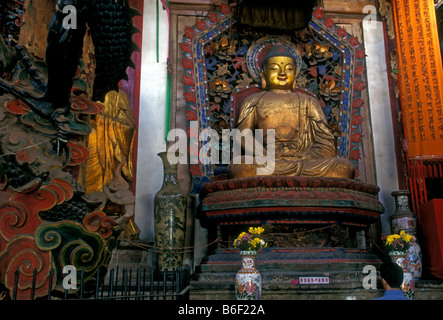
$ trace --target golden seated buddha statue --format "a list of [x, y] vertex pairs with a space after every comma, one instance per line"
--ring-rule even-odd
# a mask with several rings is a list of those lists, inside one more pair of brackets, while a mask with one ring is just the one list
[[[329, 129], [324, 113], [318, 100], [312, 96], [295, 90], [298, 71], [294, 57], [282, 46], [276, 46], [269, 51], [263, 61], [263, 66], [260, 75], [264, 91], [250, 95], [241, 104], [236, 127], [241, 131], [249, 129], [253, 132], [257, 129], [263, 129], [263, 138], [270, 134], [270, 129], [275, 137], [274, 142], [264, 141], [270, 139], [263, 139], [263, 157], [271, 153], [275, 156], [270, 166], [269, 161], [262, 161], [254, 152], [257, 148], [257, 139], [253, 145], [245, 143], [245, 138], [234, 143], [240, 143], [243, 154], [240, 159], [234, 158], [228, 166], [228, 178], [239, 178], [257, 176], [257, 169], [261, 170], [260, 175], [301, 176], [314, 176], [348, 178], [354, 178], [354, 168], [350, 161], [344, 158], [337, 157], [333, 135]], [[256, 155], [251, 158], [248, 154]]]

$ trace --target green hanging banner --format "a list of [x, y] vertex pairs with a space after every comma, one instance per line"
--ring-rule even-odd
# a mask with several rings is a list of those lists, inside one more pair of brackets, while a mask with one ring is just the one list
[[172, 67], [171, 62], [168, 57], [167, 65], [168, 63], [168, 69], [166, 83], [166, 100], [165, 121], [165, 140], [167, 140], [167, 137], [170, 130], [171, 123], [171, 94], [172, 92], [171, 87], [172, 77], [171, 75], [172, 71]]

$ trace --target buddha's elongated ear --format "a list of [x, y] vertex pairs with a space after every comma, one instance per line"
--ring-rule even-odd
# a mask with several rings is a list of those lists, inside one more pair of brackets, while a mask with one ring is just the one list
[[292, 86], [292, 90], [295, 90], [297, 86], [297, 79], [295, 78]]
[[262, 89], [266, 89], [267, 86], [266, 79], [265, 75], [263, 71], [260, 71], [261, 84], [262, 88]]

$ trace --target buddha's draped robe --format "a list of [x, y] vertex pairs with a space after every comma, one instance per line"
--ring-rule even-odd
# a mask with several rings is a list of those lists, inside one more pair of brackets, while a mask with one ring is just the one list
[[[302, 176], [340, 176], [333, 173], [338, 166], [350, 165], [346, 159], [337, 157], [335, 149], [334, 137], [328, 127], [324, 113], [318, 101], [311, 96], [300, 92], [283, 93], [276, 93], [265, 91], [247, 97], [242, 104], [236, 126], [239, 130], [250, 129], [254, 132], [255, 129], [264, 129], [263, 149], [275, 147], [275, 169], [270, 171], [268, 175]], [[238, 178], [256, 175], [256, 168], [261, 165], [256, 163], [246, 164], [243, 156], [241, 164], [230, 164], [228, 168], [228, 175], [232, 178]], [[270, 129], [275, 129], [275, 146], [267, 144], [266, 131]]]

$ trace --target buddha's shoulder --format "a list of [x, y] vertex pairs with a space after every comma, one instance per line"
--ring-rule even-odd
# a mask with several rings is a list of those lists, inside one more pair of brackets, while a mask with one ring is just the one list
[[318, 100], [318, 98], [314, 94], [309, 91], [302, 90], [298, 89], [295, 90], [291, 92], [294, 92], [292, 93], [299, 95], [297, 96], [302, 97], [309, 100]]
[[267, 92], [268, 91], [260, 91], [262, 92], [254, 93], [248, 96], [243, 100], [242, 104], [245, 105], [254, 105], [258, 103], [263, 97]]
[[321, 108], [321, 104], [319, 99], [312, 93], [304, 91], [302, 91], [296, 90], [298, 91], [293, 91], [294, 94], [298, 95], [299, 99], [312, 106], [317, 108]]

